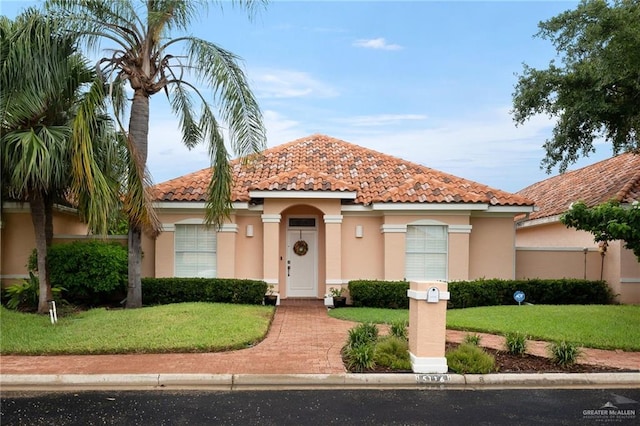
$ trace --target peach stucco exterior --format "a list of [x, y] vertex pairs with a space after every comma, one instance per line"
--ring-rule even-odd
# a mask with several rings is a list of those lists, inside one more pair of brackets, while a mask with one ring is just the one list
[[518, 220], [516, 231], [517, 251], [517, 278], [559, 278], [563, 277], [596, 280], [605, 279], [620, 303], [640, 304], [640, 263], [632, 251], [625, 249], [621, 241], [609, 241], [606, 252], [602, 254], [591, 233], [565, 227], [559, 220], [574, 202], [581, 201], [591, 208], [612, 200], [627, 208], [633, 208], [640, 200], [640, 156], [629, 151], [582, 168], [554, 176], [529, 186], [517, 193], [534, 201], [537, 207], [536, 211]]
[[[0, 221], [0, 277], [3, 286], [17, 281], [28, 277], [27, 266], [28, 259], [35, 247], [35, 235], [28, 204], [9, 202], [5, 202], [2, 207], [2, 217]], [[76, 211], [68, 208], [57, 206], [54, 210], [53, 224], [54, 232], [54, 243], [71, 238], [75, 239], [87, 234], [87, 227], [80, 219]]]
[[[349, 281], [360, 279], [393, 280], [415, 279], [462, 280], [484, 277], [515, 278], [514, 220], [517, 215], [534, 212], [533, 202], [526, 198], [324, 135], [311, 135], [267, 149], [258, 156], [232, 162], [233, 183], [231, 189], [232, 213], [215, 236], [215, 258], [211, 253], [214, 245], [211, 233], [194, 226], [204, 223], [207, 187], [212, 177], [212, 169], [204, 169], [155, 185], [153, 192], [163, 231], [156, 241], [146, 240], [149, 255], [144, 258], [144, 271], [154, 271], [156, 277], [213, 273], [217, 276], [261, 279], [274, 286], [281, 298], [298, 297], [323, 297], [331, 288], [346, 286]], [[192, 251], [188, 243], [207, 240], [207, 247]], [[293, 251], [303, 246], [302, 253]]]
[[[351, 279], [405, 280], [405, 237], [407, 224], [429, 224], [446, 225], [448, 232], [448, 280], [461, 280], [489, 277], [509, 279], [515, 277], [514, 222], [515, 212], [490, 213], [477, 210], [477, 206], [407, 206], [385, 210], [342, 204], [340, 199], [304, 197], [304, 198], [281, 198], [265, 199], [264, 204], [254, 206], [238, 203], [227, 221], [217, 233], [217, 276], [260, 279], [274, 285], [281, 298], [289, 297], [287, 285], [288, 263], [293, 247], [287, 242], [288, 218], [311, 217], [316, 219], [317, 251], [310, 250], [308, 256], [313, 256], [318, 284], [314, 296], [320, 299], [333, 287], [346, 285]], [[154, 242], [146, 240], [143, 267], [146, 275], [161, 277], [174, 277], [174, 229], [177, 224], [203, 224], [204, 206], [200, 203], [165, 203], [156, 205], [164, 229]], [[250, 226], [254, 232], [247, 232]]]
[[620, 303], [631, 304], [640, 304], [640, 264], [632, 251], [625, 249], [620, 241], [609, 242], [606, 252], [602, 254], [590, 233], [567, 228], [556, 219], [551, 219], [537, 225], [518, 227], [516, 239], [516, 264], [517, 278], [557, 278], [562, 277], [595, 280], [603, 279], [607, 282]]

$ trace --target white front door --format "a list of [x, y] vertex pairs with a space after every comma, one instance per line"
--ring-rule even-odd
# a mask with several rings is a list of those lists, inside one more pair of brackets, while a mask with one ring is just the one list
[[[318, 297], [317, 274], [317, 263], [318, 259], [317, 238], [317, 229], [303, 229], [293, 230], [289, 229], [287, 232], [287, 263], [286, 267], [287, 281], [287, 297]], [[298, 254], [293, 250], [298, 242]], [[305, 246], [305, 242], [307, 248], [305, 254], [301, 247]]]

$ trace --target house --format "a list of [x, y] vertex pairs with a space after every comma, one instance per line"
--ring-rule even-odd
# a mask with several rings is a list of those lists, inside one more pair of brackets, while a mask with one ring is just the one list
[[333, 287], [342, 286], [355, 279], [410, 280], [464, 280], [484, 277], [515, 278], [515, 216], [534, 212], [534, 203], [524, 196], [506, 192], [324, 135], [313, 135], [264, 150], [259, 157], [248, 162], [233, 160], [232, 214], [220, 229], [204, 227], [205, 196], [211, 173], [205, 169], [154, 186], [154, 198], [163, 231], [154, 241], [146, 236], [143, 242], [143, 275], [159, 277], [183, 276], [226, 277], [261, 279], [274, 285], [282, 298], [321, 298]]
[[566, 227], [558, 220], [574, 201], [583, 201], [590, 207], [614, 199], [627, 205], [640, 200], [640, 155], [625, 153], [580, 169], [564, 173], [539, 182], [521, 190], [518, 194], [534, 201], [538, 209], [517, 222], [516, 233], [517, 265], [517, 278], [553, 278], [564, 277], [606, 280], [621, 303], [640, 303], [640, 263], [631, 250], [624, 249], [622, 241], [611, 241], [605, 249], [594, 242], [593, 234]]

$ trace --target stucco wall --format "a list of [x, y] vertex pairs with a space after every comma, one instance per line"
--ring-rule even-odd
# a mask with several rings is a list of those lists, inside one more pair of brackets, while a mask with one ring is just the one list
[[[384, 235], [381, 231], [382, 220], [382, 216], [368, 216], [360, 214], [347, 214], [344, 215], [342, 226], [342, 253], [343, 257], [342, 266], [342, 277], [345, 281], [361, 279], [383, 279], [384, 275], [384, 261], [382, 248]], [[362, 237], [356, 237], [356, 226], [362, 226]]]
[[514, 251], [515, 235], [513, 216], [507, 215], [501, 217], [471, 217], [472, 228], [470, 236], [470, 257], [469, 279], [490, 278], [513, 279], [515, 275], [515, 255]]
[[[516, 235], [517, 278], [584, 278], [586, 270], [587, 279], [603, 279], [607, 282], [620, 303], [640, 303], [640, 264], [632, 252], [624, 248], [620, 241], [610, 242], [604, 257], [600, 254], [591, 234], [587, 232], [570, 229], [556, 221], [534, 226], [518, 228]], [[585, 249], [587, 250], [585, 267]]]
[[516, 254], [516, 263], [517, 279], [541, 278], [545, 279], [552, 278], [569, 278], [580, 279], [599, 280], [602, 260], [599, 252], [594, 249], [590, 249], [586, 253], [581, 249], [577, 248], [573, 249], [549, 248], [540, 249], [534, 248], [518, 248]]
[[[28, 277], [27, 262], [35, 246], [35, 235], [28, 205], [12, 204], [3, 208], [2, 217], [2, 224], [0, 244], [0, 277], [3, 286], [9, 285], [17, 281]], [[82, 223], [77, 215], [71, 211], [54, 209], [53, 216], [54, 243], [67, 236], [82, 236], [87, 234], [87, 226]]]

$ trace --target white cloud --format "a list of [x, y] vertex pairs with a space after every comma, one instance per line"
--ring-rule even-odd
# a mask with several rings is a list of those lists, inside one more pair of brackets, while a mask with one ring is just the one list
[[298, 98], [302, 97], [325, 98], [335, 97], [339, 95], [338, 91], [328, 84], [316, 79], [306, 72], [292, 70], [274, 69], [256, 69], [251, 72], [252, 87], [258, 98]]
[[400, 50], [404, 48], [397, 44], [388, 44], [385, 38], [376, 38], [374, 39], [362, 39], [356, 40], [353, 44], [353, 46], [372, 49], [389, 50]]
[[307, 135], [299, 122], [288, 118], [277, 112], [272, 110], [266, 110], [263, 114], [264, 123], [267, 130], [267, 144], [270, 147], [291, 141]]
[[467, 179], [509, 191], [516, 191], [547, 176], [537, 167], [544, 154], [541, 147], [554, 123], [545, 117], [535, 117], [524, 126], [516, 128], [506, 108], [492, 111], [482, 116], [464, 117], [454, 120], [441, 121], [423, 128], [402, 130], [395, 127], [390, 131], [383, 128], [365, 129], [353, 128], [344, 130], [344, 137], [351, 142]]

